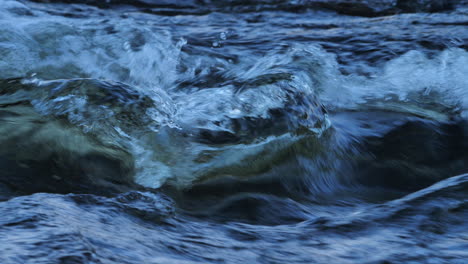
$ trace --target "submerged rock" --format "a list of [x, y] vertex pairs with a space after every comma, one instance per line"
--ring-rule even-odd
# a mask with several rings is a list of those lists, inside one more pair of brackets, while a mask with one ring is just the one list
[[129, 152], [111, 145], [107, 145], [84, 133], [79, 128], [71, 126], [67, 121], [39, 115], [27, 105], [1, 107], [0, 143], [2, 147], [0, 151], [0, 167], [2, 171], [0, 183], [9, 188], [11, 192], [16, 193], [52, 192], [65, 193], [79, 190], [96, 193], [110, 193], [114, 191], [127, 189], [132, 183], [132, 177], [134, 170], [133, 158]]
[[134, 157], [118, 138], [116, 128], [111, 126], [113, 119], [118, 118], [123, 127], [133, 125], [144, 118], [137, 119], [138, 112], [134, 109], [137, 103], [142, 110], [149, 99], [140, 101], [140, 96], [119, 85], [89, 80], [77, 80], [59, 81], [43, 84], [30, 83], [18, 79], [5, 80], [0, 83], [0, 148], [0, 167], [3, 172], [0, 183], [12, 193], [56, 192], [65, 193], [78, 190], [96, 193], [111, 193], [115, 191], [127, 190], [134, 185], [133, 178], [135, 171]]

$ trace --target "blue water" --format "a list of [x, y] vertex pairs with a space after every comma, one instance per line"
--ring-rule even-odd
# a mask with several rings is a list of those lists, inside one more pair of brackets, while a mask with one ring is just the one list
[[0, 7], [0, 229], [0, 264], [47, 263], [414, 263], [465, 263], [468, 258], [468, 71], [468, 7], [466, 1], [401, 0], [375, 1], [184, 1], [2, 0]]

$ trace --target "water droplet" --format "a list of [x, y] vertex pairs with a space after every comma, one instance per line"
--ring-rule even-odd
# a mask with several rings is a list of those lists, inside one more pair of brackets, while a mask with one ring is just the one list
[[225, 32], [221, 32], [219, 37], [220, 37], [221, 40], [226, 40], [227, 38], [227, 36]]
[[127, 41], [124, 43], [124, 48], [126, 51], [130, 51], [131, 47], [130, 43]]

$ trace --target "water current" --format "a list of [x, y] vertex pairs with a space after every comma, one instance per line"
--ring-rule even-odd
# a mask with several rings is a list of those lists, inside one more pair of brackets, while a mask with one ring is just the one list
[[387, 0], [383, 1], [333, 0], [249, 0], [191, 0], [183, 1], [151, 0], [0, 0], [0, 264], [77, 263], [105, 264], [286, 263], [468, 263], [468, 1], [459, 0]]

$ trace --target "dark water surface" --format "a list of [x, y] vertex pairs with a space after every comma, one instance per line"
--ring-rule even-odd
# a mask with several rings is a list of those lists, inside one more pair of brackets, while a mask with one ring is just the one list
[[40, 0], [28, 1], [0, 0], [0, 264], [47, 263], [182, 263], [468, 263], [468, 3], [460, 0], [400, 0], [368, 1], [338, 0], [272, 1]]

